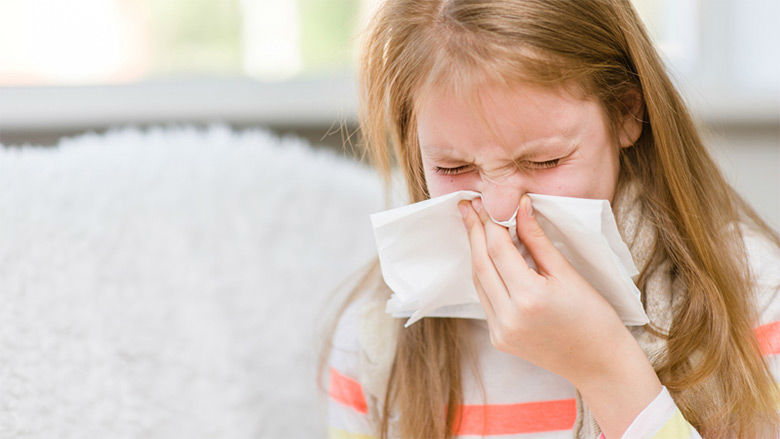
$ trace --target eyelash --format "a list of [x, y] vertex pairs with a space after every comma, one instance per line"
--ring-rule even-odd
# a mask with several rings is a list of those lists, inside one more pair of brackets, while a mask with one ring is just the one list
[[[466, 166], [461, 166], [454, 168], [445, 168], [434, 166], [434, 171], [440, 174], [445, 175], [455, 175], [460, 173], [458, 172], [468, 167]], [[532, 164], [535, 169], [545, 169], [555, 167], [561, 159], [555, 159], [551, 160], [542, 162], [527, 162]]]

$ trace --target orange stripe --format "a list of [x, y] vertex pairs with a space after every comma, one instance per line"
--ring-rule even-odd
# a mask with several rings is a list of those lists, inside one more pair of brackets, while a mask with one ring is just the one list
[[342, 404], [352, 408], [360, 413], [367, 414], [367, 404], [360, 384], [355, 380], [340, 373], [332, 367], [330, 373], [329, 395], [334, 400]]
[[762, 355], [766, 356], [780, 354], [780, 321], [777, 321], [760, 326], [755, 329], [756, 338], [757, 338]]
[[572, 429], [576, 418], [576, 403], [574, 399], [565, 399], [537, 402], [497, 405], [462, 405], [459, 412], [457, 427], [457, 433], [461, 435], [500, 435], [545, 432]]

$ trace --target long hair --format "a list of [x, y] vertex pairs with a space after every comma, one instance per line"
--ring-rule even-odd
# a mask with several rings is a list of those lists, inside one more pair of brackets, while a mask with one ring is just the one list
[[[648, 330], [667, 339], [668, 356], [655, 370], [676, 401], [686, 419], [706, 437], [758, 437], [777, 430], [777, 403], [774, 399], [775, 384], [765, 359], [761, 356], [753, 330], [757, 322], [754, 293], [738, 222], [748, 223], [779, 247], [780, 238], [728, 184], [704, 145], [687, 108], [671, 82], [643, 24], [628, 0], [389, 0], [380, 5], [367, 28], [360, 50], [360, 126], [367, 155], [389, 188], [392, 168], [399, 167], [412, 203], [428, 198], [416, 130], [416, 96], [430, 87], [445, 84], [463, 95], [485, 81], [524, 82], [554, 87], [573, 82], [589, 96], [597, 98], [616, 132], [629, 93], [639, 94], [643, 101], [643, 132], [633, 147], [621, 149], [619, 182], [637, 178], [643, 189], [640, 199], [656, 229], [655, 256], [641, 271], [638, 283], [641, 291], [653, 261], [670, 260], [686, 291], [682, 306], [675, 310], [668, 335], [649, 325]], [[400, 436], [413, 438], [452, 437], [456, 428], [455, 408], [462, 402], [461, 361], [468, 348], [460, 340], [460, 319], [425, 319], [400, 332], [380, 426], [381, 437], [387, 437], [391, 410], [400, 414]], [[716, 383], [717, 396], [727, 395], [728, 405], [702, 404], [682, 396], [684, 391], [707, 381]], [[379, 276], [374, 259], [371, 275]]]

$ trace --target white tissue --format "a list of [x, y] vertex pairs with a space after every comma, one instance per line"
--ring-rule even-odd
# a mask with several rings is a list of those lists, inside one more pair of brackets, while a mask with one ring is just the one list
[[[453, 317], [486, 319], [473, 284], [468, 236], [457, 206], [458, 201], [480, 197], [480, 193], [472, 191], [458, 191], [409, 205], [372, 214], [371, 218], [383, 277], [393, 293], [386, 306], [386, 312], [396, 317], [409, 317], [406, 327], [424, 317]], [[626, 326], [645, 325], [649, 321], [641, 304], [640, 293], [634, 282], [639, 274], [628, 249], [620, 235], [608, 201], [534, 194], [529, 194], [538, 222], [552, 242], [573, 266], [614, 308]], [[517, 238], [515, 226], [517, 210], [510, 220], [496, 223], [509, 228], [513, 241], [531, 268], [537, 268], [525, 247]]]

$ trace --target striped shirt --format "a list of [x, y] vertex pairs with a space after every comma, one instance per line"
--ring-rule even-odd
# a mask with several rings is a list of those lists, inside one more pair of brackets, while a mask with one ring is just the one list
[[[467, 320], [465, 336], [470, 337], [477, 351], [481, 378], [485, 390], [484, 399], [477, 380], [464, 367], [463, 388], [463, 404], [459, 409], [459, 427], [455, 436], [466, 439], [485, 437], [500, 439], [518, 438], [559, 439], [572, 437], [576, 416], [575, 387], [563, 378], [521, 358], [496, 350], [490, 342], [487, 322], [483, 320]], [[368, 416], [370, 401], [358, 380], [360, 347], [358, 336], [358, 311], [364, 299], [359, 299], [350, 305], [340, 319], [334, 337], [330, 363], [328, 422], [330, 439], [374, 439], [375, 429]], [[745, 242], [751, 267], [757, 281], [759, 324], [754, 330], [762, 351], [776, 379], [780, 383], [780, 251], [752, 232], [746, 231]], [[699, 434], [685, 419], [664, 386], [660, 393], [638, 414], [622, 437], [629, 438], [675, 439], [700, 438]]]

